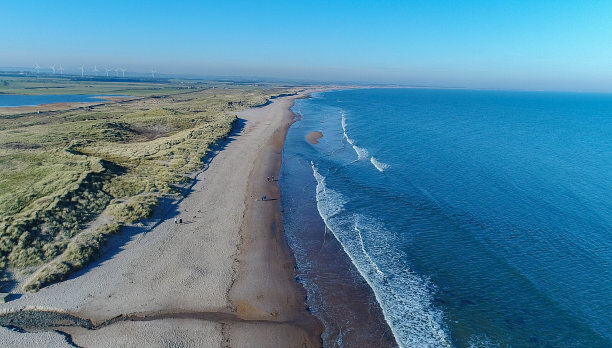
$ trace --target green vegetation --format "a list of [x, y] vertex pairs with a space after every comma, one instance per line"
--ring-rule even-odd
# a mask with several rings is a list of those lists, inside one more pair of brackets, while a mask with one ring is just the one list
[[[197, 88], [183, 89], [181, 94], [159, 96], [156, 92], [170, 88], [165, 86], [148, 91], [149, 97], [129, 101], [63, 111], [0, 116], [0, 271], [6, 281], [6, 268], [38, 267], [25, 289], [35, 291], [48, 284], [64, 279], [69, 273], [82, 268], [98, 254], [107, 236], [120, 230], [118, 223], [132, 223], [151, 215], [160, 196], [179, 193], [176, 186], [189, 180], [185, 174], [201, 168], [203, 158], [212, 147], [228, 135], [236, 121], [235, 112], [248, 107], [264, 104], [270, 96], [286, 93], [289, 89], [226, 84], [203, 89], [199, 83]], [[102, 213], [113, 221], [92, 232], [83, 228]], [[142, 86], [136, 86], [137, 93], [145, 94]], [[129, 89], [131, 85], [115, 87]], [[126, 91], [110, 93], [132, 94]], [[101, 89], [106, 85], [90, 87]]]
[[166, 82], [161, 80], [156, 81], [147, 79], [137, 80], [125, 79], [125, 81], [110, 80], [106, 82], [103, 78], [93, 79], [92, 77], [81, 79], [77, 76], [65, 75], [63, 77], [58, 75], [47, 75], [23, 77], [14, 74], [0, 73], [0, 93], [5, 94], [38, 95], [45, 94], [102, 94], [119, 95], [142, 96], [165, 95], [183, 93], [187, 90], [213, 86], [218, 86], [219, 84], [208, 83], [204, 82], [193, 82], [178, 80], [171, 80]]
[[159, 198], [155, 195], [148, 194], [150, 195], [139, 195], [132, 198], [127, 201], [121, 202], [113, 202], [108, 208], [110, 215], [120, 222], [132, 223], [137, 221], [142, 218], [150, 217], [153, 213], [153, 209], [157, 204]]
[[24, 287], [26, 291], [37, 291], [43, 287], [58, 281], [64, 280], [70, 273], [81, 269], [94, 259], [100, 255], [102, 246], [106, 243], [108, 236], [115, 234], [120, 232], [120, 225], [116, 223], [111, 223], [100, 226], [92, 233], [85, 232], [80, 234], [69, 243], [60, 257], [43, 266]]

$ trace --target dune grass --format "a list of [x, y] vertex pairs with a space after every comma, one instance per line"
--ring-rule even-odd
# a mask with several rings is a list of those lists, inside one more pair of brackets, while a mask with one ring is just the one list
[[[24, 288], [34, 292], [42, 287], [65, 278], [72, 272], [81, 268], [98, 255], [107, 237], [120, 229], [121, 224], [129, 224], [150, 216], [160, 196], [179, 193], [175, 186], [188, 180], [186, 174], [201, 168], [203, 158], [211, 148], [227, 137], [236, 121], [235, 112], [248, 107], [264, 104], [269, 97], [287, 92], [288, 88], [275, 88], [239, 85], [235, 87], [224, 85], [218, 88], [210, 88], [188, 93], [159, 96], [86, 108], [37, 114], [20, 114], [0, 117], [0, 244], [0, 269], [3, 281], [8, 280], [6, 270], [33, 267], [39, 268]], [[111, 217], [112, 223], [92, 232], [83, 228], [101, 214]]]
[[102, 248], [110, 235], [121, 232], [119, 223], [109, 223], [98, 227], [94, 232], [88, 233], [85, 232], [80, 234], [64, 246], [64, 251], [58, 258], [46, 264], [38, 270], [24, 287], [25, 290], [34, 292], [39, 290], [43, 287], [65, 279], [71, 273], [80, 270], [93, 260], [100, 256]]

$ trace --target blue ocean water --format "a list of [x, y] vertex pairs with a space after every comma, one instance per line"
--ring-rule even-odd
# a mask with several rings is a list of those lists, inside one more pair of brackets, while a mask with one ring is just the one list
[[[289, 129], [283, 161], [292, 158], [311, 168], [313, 193], [321, 217], [373, 290], [399, 346], [520, 347], [612, 347], [612, 95], [524, 92], [414, 89], [361, 89], [316, 93], [310, 99], [297, 100], [293, 110], [302, 116], [298, 126]], [[303, 138], [312, 130], [324, 133], [318, 144], [308, 144]]]
[[105, 101], [103, 97], [112, 97], [109, 95], [66, 95], [9, 95], [0, 94], [0, 107], [36, 106], [42, 104], [56, 103], [73, 102], [89, 102], [87, 103]]

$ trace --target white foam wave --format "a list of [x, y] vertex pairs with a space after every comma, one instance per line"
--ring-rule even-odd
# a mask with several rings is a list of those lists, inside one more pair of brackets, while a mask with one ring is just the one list
[[317, 181], [316, 192], [317, 201], [320, 199], [325, 200], [326, 204], [322, 206], [318, 205], [318, 209], [321, 216], [332, 217], [336, 215], [342, 211], [347, 200], [339, 193], [331, 189], [327, 188], [325, 181], [325, 177], [319, 173], [313, 162], [311, 162], [313, 173]]
[[370, 158], [370, 162], [374, 165], [375, 168], [381, 172], [383, 172], [391, 166], [378, 160], [374, 157], [373, 156]]
[[377, 265], [367, 252], [365, 248], [365, 245], [362, 237], [361, 232], [358, 227], [357, 221], [356, 220], [354, 228], [358, 235], [360, 241], [361, 247], [363, 253], [379, 275], [383, 276], [384, 274], [379, 268]]
[[367, 150], [367, 149], [359, 147], [355, 145], [352, 145], [352, 146], [357, 154], [358, 156], [358, 160], [363, 160], [368, 158], [369, 157], [369, 153]]
[[343, 135], [345, 139], [346, 139], [348, 143], [354, 146], [354, 141], [350, 138], [348, 136], [346, 129], [346, 116], [344, 112], [342, 110], [341, 115], [341, 123], [343, 131]]
[[341, 112], [341, 123], [344, 137], [348, 143], [352, 146], [356, 153], [358, 157], [358, 160], [364, 160], [368, 158], [369, 157], [369, 153], [367, 149], [360, 147], [356, 145], [353, 139], [349, 138], [346, 129], [346, 116], [344, 112]]
[[373, 219], [362, 215], [352, 213], [344, 209], [347, 199], [341, 194], [326, 186], [325, 179], [312, 163], [313, 172], [317, 182], [317, 208], [327, 227], [334, 235], [359, 272], [371, 287], [383, 311], [384, 316], [397, 340], [400, 347], [450, 347], [451, 345], [443, 324], [442, 312], [432, 306], [434, 289], [430, 282], [412, 271], [406, 261], [406, 256], [397, 247], [391, 233]]

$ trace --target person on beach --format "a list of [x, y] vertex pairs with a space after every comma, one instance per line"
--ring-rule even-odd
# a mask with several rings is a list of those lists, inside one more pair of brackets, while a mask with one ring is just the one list
[[177, 218], [175, 216], [174, 221], [174, 223], [177, 224], [178, 222]]
[[274, 176], [273, 177], [272, 175], [271, 180], [274, 181]]
[[179, 220], [180, 225], [181, 224], [183, 223], [182, 218], [179, 219]]
[[270, 177], [267, 177], [267, 181], [269, 182], [270, 181]]

